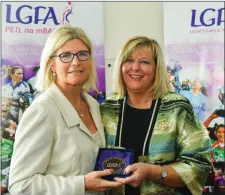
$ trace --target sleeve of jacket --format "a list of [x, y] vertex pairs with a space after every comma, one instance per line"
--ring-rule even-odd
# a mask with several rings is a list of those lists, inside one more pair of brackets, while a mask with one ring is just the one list
[[53, 146], [54, 142], [54, 135], [55, 131], [54, 126], [54, 121], [52, 115], [49, 113], [45, 114], [46, 111], [40, 106], [36, 104], [35, 106], [30, 106], [25, 112], [19, 124], [16, 132], [15, 139], [14, 150], [10, 168], [9, 181], [9, 190], [11, 195], [64, 195], [84, 195], [85, 191], [84, 186], [84, 176], [76, 176], [64, 177], [59, 175], [55, 175], [45, 174], [49, 161], [51, 157], [51, 150]]
[[178, 116], [177, 123], [177, 142], [179, 153], [177, 158], [177, 162], [172, 164], [171, 165], [179, 175], [186, 185], [190, 191], [194, 194], [201, 194], [207, 178], [209, 172], [211, 168], [211, 155], [212, 149], [208, 133], [206, 129], [197, 116], [194, 112], [190, 104], [188, 104], [182, 108]]

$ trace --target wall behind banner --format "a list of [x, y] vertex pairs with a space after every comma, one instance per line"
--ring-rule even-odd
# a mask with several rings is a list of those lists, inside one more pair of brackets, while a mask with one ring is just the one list
[[107, 97], [112, 91], [112, 75], [114, 63], [118, 53], [123, 45], [127, 40], [129, 38], [136, 35], [143, 35], [151, 37], [158, 41], [162, 48], [164, 48], [163, 25], [163, 2], [105, 2], [104, 5], [104, 28], [105, 36], [104, 34], [105, 46], [105, 57], [106, 85], [106, 89]]

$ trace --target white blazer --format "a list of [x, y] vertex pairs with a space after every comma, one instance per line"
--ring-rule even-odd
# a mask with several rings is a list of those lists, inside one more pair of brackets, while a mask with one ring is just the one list
[[[52, 84], [44, 93], [40, 95], [24, 113], [16, 131], [14, 149], [10, 168], [9, 181], [9, 190], [12, 195], [78, 195], [103, 194], [101, 193], [85, 191], [84, 175], [93, 171], [97, 153], [99, 146], [85, 125], [80, 119], [76, 111], [71, 104], [55, 84]], [[96, 100], [86, 93], [82, 93], [89, 106], [90, 111], [100, 136], [103, 148], [105, 145], [105, 138], [99, 110], [99, 105]]]

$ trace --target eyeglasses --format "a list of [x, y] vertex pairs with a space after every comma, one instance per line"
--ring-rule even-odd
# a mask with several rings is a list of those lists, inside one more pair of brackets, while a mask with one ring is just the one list
[[73, 61], [75, 55], [76, 57], [77, 55], [78, 60], [81, 61], [87, 61], [89, 59], [90, 55], [89, 51], [80, 51], [80, 52], [73, 54], [75, 53], [72, 53], [68, 52], [57, 55], [53, 55], [52, 57], [59, 57], [62, 62], [64, 63], [68, 63]]

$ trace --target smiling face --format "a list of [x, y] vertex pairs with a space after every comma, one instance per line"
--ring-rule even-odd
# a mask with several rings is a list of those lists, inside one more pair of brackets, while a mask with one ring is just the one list
[[[52, 71], [56, 73], [57, 77], [56, 82], [57, 85], [63, 87], [64, 88], [71, 86], [78, 86], [82, 87], [82, 86], [87, 80], [90, 74], [90, 59], [83, 61], [78, 60], [77, 56], [74, 56], [74, 58], [72, 62], [65, 63], [60, 60], [60, 57], [55, 57], [53, 60], [53, 64], [51, 68]], [[66, 55], [66, 53], [71, 53], [75, 54], [82, 51], [88, 52], [88, 48], [87, 47], [81, 40], [77, 39], [73, 39], [66, 42], [56, 53], [56, 55], [58, 55], [62, 54]]]
[[10, 100], [8, 99], [2, 99], [1, 110], [1, 115], [2, 117], [6, 117], [9, 112], [10, 108]]
[[122, 75], [126, 88], [128, 92], [137, 92], [142, 93], [149, 90], [152, 85], [154, 81], [156, 69], [156, 66], [151, 52], [146, 48], [140, 48], [142, 49], [138, 49], [132, 53], [132, 54], [125, 62], [122, 66]]
[[225, 128], [223, 127], [219, 127], [216, 133], [216, 135], [218, 139], [218, 140], [220, 143], [224, 143], [224, 138], [225, 140], [224, 134], [225, 136], [224, 132], [225, 134]]

